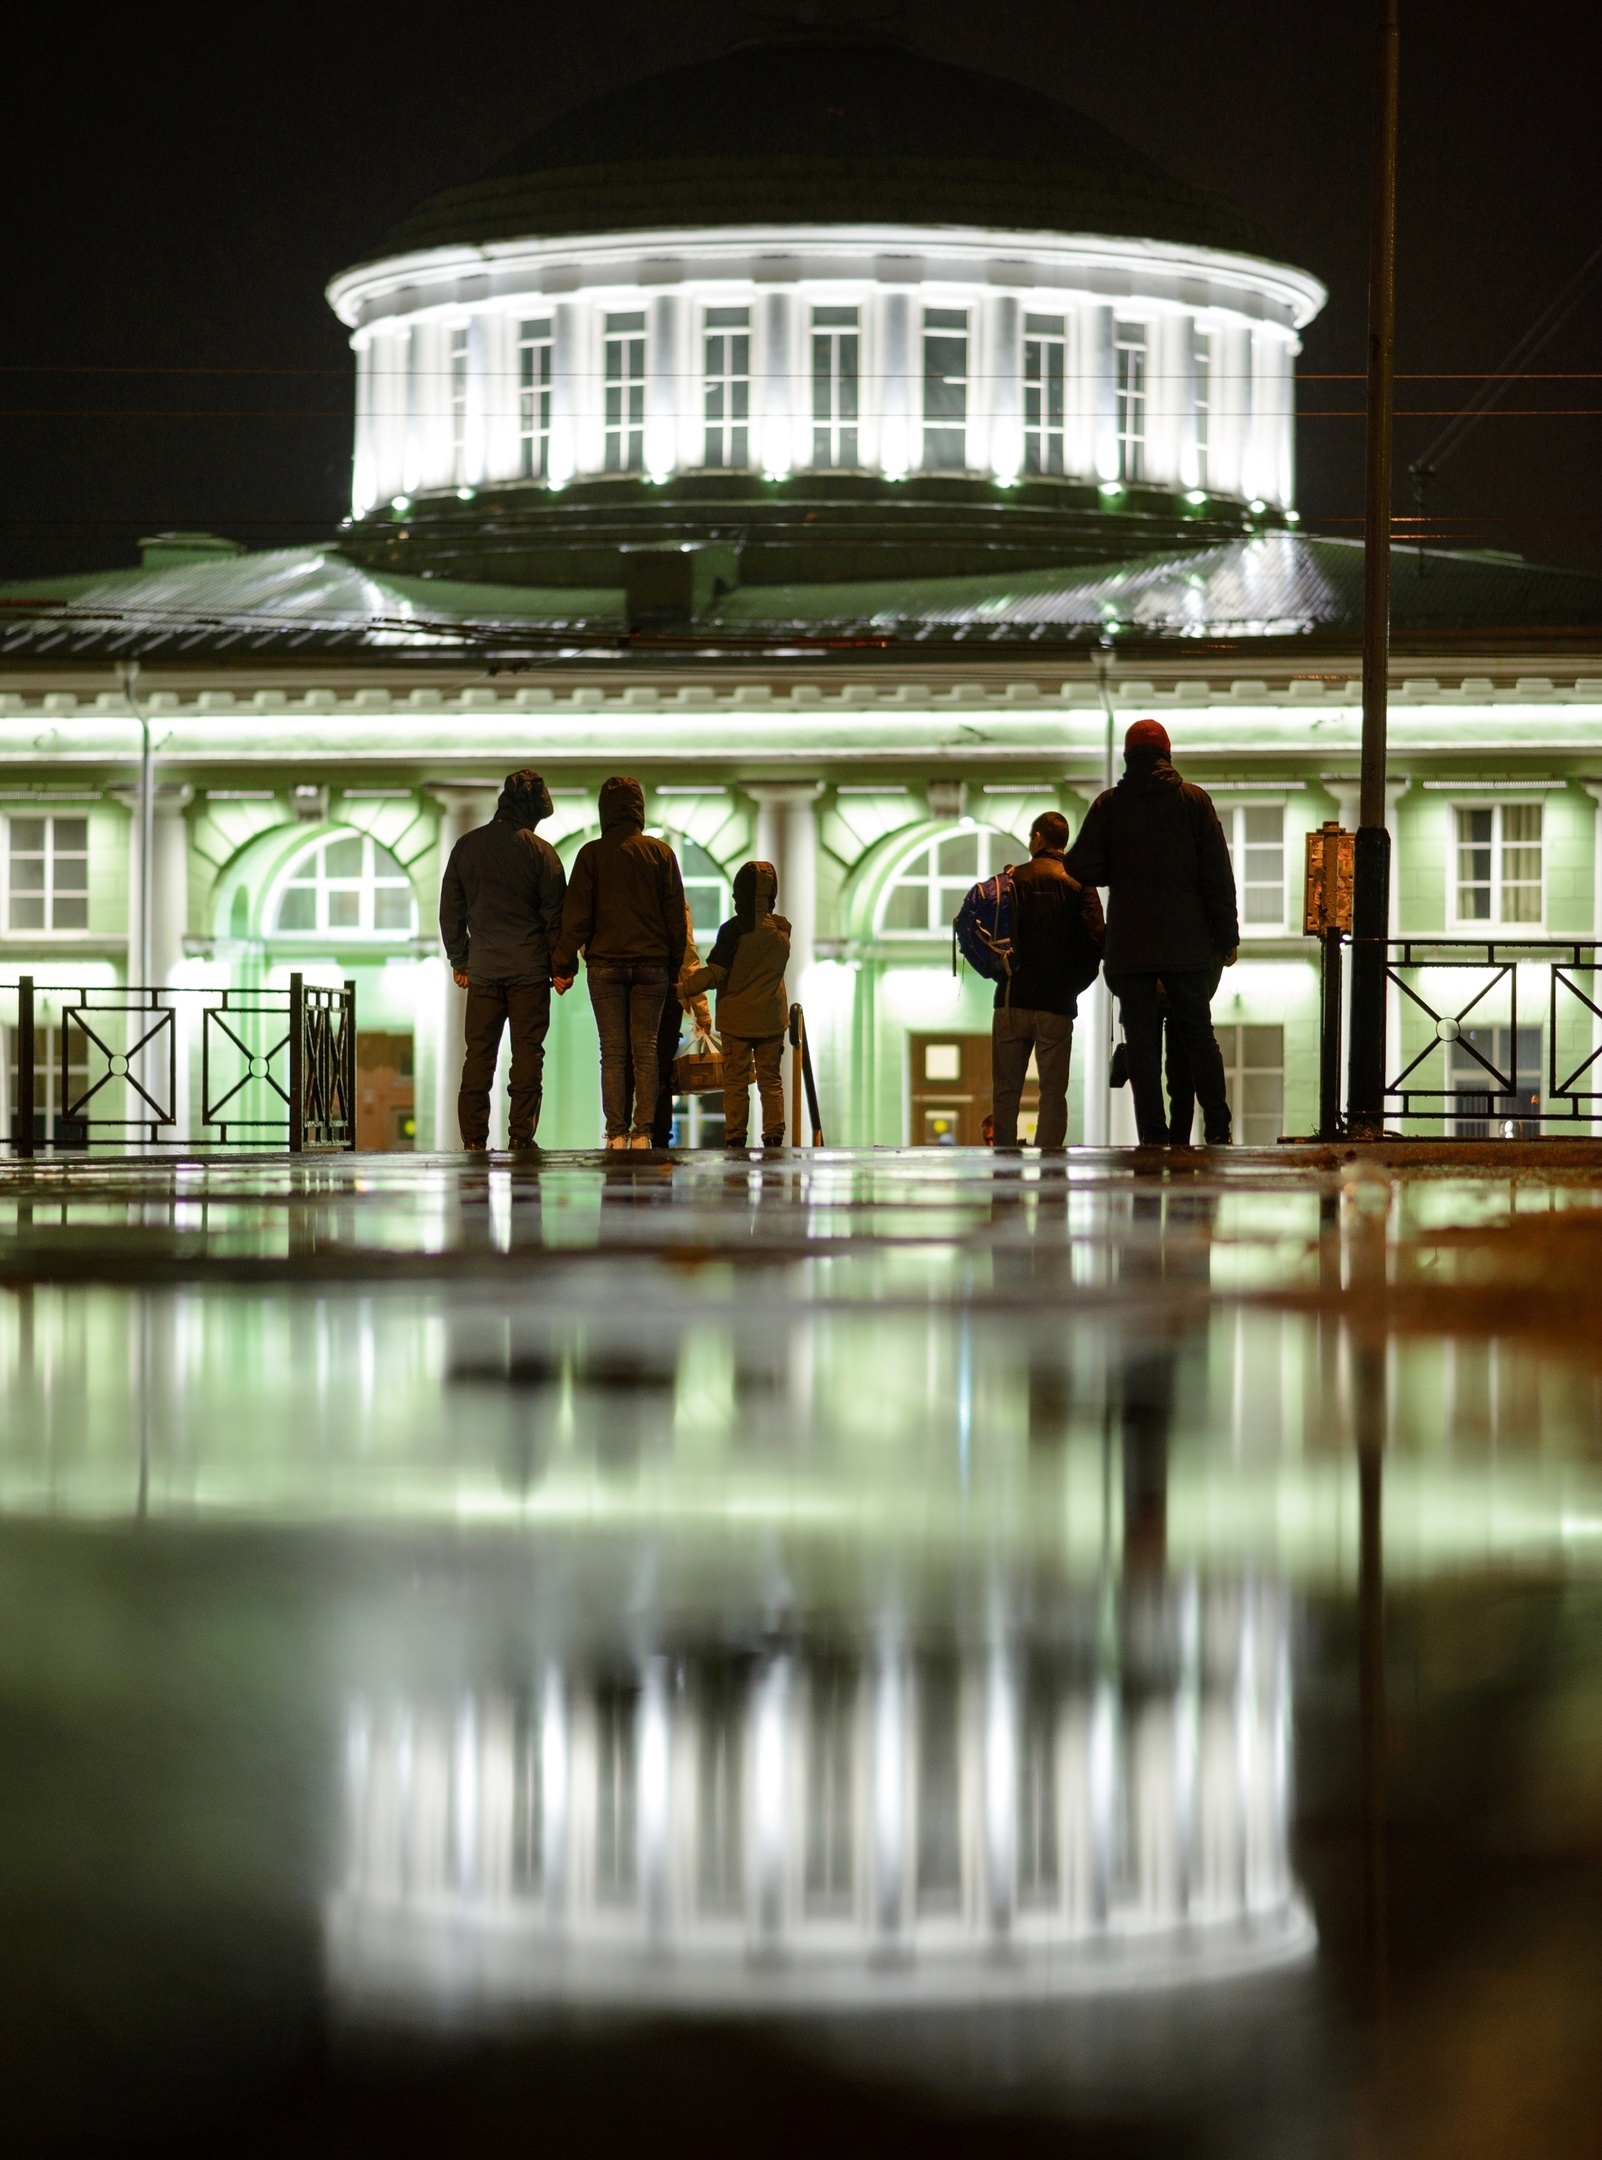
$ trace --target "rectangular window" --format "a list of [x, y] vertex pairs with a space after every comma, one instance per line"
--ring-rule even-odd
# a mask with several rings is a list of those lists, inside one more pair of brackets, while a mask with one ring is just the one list
[[1025, 316], [1024, 368], [1025, 469], [1032, 474], [1061, 475], [1064, 471], [1066, 345], [1065, 318], [1029, 314]]
[[1147, 379], [1147, 327], [1141, 323], [1117, 321], [1115, 325], [1116, 426], [1119, 458], [1119, 479], [1137, 482], [1145, 477]]
[[1227, 1093], [1233, 1115], [1233, 1136], [1240, 1145], [1274, 1146], [1282, 1133], [1284, 1105], [1284, 1030], [1282, 1025], [1248, 1025], [1216, 1027], [1215, 1031], [1224, 1057]]
[[519, 426], [521, 450], [520, 474], [526, 479], [546, 479], [549, 475], [553, 355], [552, 325], [549, 318], [521, 322], [519, 333]]
[[[34, 1144], [86, 1145], [81, 1124], [66, 1132], [60, 1124], [66, 1108], [81, 1104], [79, 1115], [105, 1114], [109, 1106], [103, 1089], [92, 1105], [82, 1103], [89, 1086], [89, 1042], [81, 1027], [68, 1027], [67, 1036], [68, 1067], [63, 1098], [62, 1041], [58, 1024], [34, 1026]], [[14, 1127], [18, 1108], [19, 1030], [13, 1026], [4, 1030], [9, 1076], [7, 1099], [11, 1106]]]
[[750, 349], [749, 314], [746, 308], [708, 308], [705, 320], [704, 359], [705, 466], [714, 469], [746, 470], [749, 464]]
[[1456, 914], [1459, 925], [1484, 924], [1495, 926], [1540, 925], [1544, 916], [1543, 839], [1544, 805], [1538, 802], [1457, 807], [1456, 812]]
[[1223, 814], [1236, 878], [1240, 918], [1243, 929], [1284, 929], [1286, 899], [1285, 888], [1284, 812], [1282, 805], [1246, 804], [1233, 806]]
[[1209, 473], [1211, 438], [1212, 394], [1212, 338], [1209, 332], [1192, 329], [1193, 402], [1195, 419], [1196, 485], [1205, 490], [1210, 484]]
[[925, 309], [923, 345], [923, 469], [965, 471], [967, 463], [968, 321], [966, 310]]
[[604, 351], [604, 469], [608, 472], [637, 472], [643, 470], [646, 341], [644, 313], [610, 314], [605, 318]]
[[812, 314], [812, 362], [813, 464], [817, 469], [854, 468], [858, 463], [859, 375], [859, 341], [858, 310], [853, 307], [817, 307]]
[[88, 821], [86, 817], [14, 816], [7, 819], [7, 927], [11, 933], [84, 931], [88, 926]]
[[454, 477], [460, 485], [466, 477], [466, 449], [468, 390], [468, 358], [469, 332], [466, 324], [452, 328], [450, 335], [450, 407]]

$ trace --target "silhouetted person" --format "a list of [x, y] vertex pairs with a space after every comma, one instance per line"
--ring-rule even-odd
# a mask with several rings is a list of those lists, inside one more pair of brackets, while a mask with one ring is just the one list
[[658, 1095], [658, 1032], [665, 1004], [681, 970], [687, 935], [686, 905], [678, 859], [664, 841], [644, 835], [644, 793], [637, 780], [613, 776], [599, 789], [600, 838], [585, 843], [575, 859], [553, 963], [553, 981], [559, 995], [572, 986], [579, 953], [583, 951], [600, 1046], [601, 1080], [607, 1149], [650, 1149]]
[[560, 926], [566, 880], [556, 851], [533, 830], [553, 806], [542, 776], [523, 768], [507, 777], [491, 822], [462, 836], [453, 848], [441, 884], [440, 929], [455, 983], [466, 990], [465, 1052], [458, 1106], [461, 1140], [468, 1151], [484, 1151], [489, 1136], [490, 1096], [503, 1028], [510, 1026], [509, 1137], [513, 1149], [532, 1147], [541, 1107], [544, 1045], [549, 1026], [553, 942]]
[[682, 991], [691, 995], [716, 986], [716, 1017], [724, 1071], [725, 1144], [738, 1149], [747, 1145], [752, 1076], [758, 1089], [763, 1147], [776, 1148], [784, 1145], [783, 1042], [789, 1016], [784, 978], [790, 955], [790, 922], [773, 912], [778, 881], [773, 864], [755, 859], [742, 865], [732, 882], [735, 914], [721, 925], [705, 968], [683, 978]]
[[1060, 812], [1038, 816], [1030, 830], [1030, 861], [1011, 870], [1010, 970], [996, 988], [992, 1032], [993, 1138], [996, 1147], [1016, 1147], [1020, 1099], [1032, 1052], [1037, 1062], [1040, 1100], [1035, 1142], [1043, 1149], [1062, 1148], [1067, 1134], [1067, 1092], [1078, 994], [1095, 978], [1105, 928], [1097, 892], [1071, 875], [1064, 860], [1069, 825]]
[[1120, 1006], [1140, 1143], [1163, 1144], [1170, 1140], [1170, 1120], [1163, 1101], [1161, 987], [1167, 998], [1168, 1022], [1185, 1053], [1209, 1143], [1228, 1143], [1232, 1126], [1221, 1053], [1212, 1029], [1210, 1003], [1222, 967], [1235, 963], [1239, 936], [1235, 883], [1227, 845], [1210, 797], [1173, 770], [1168, 732], [1156, 720], [1140, 719], [1125, 737], [1125, 772], [1116, 786], [1096, 797], [1067, 856], [1067, 868], [1083, 882], [1110, 891], [1103, 969]]

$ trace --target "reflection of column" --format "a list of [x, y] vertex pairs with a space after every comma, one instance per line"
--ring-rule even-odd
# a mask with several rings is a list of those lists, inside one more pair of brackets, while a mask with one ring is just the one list
[[892, 1639], [883, 1643], [874, 1678], [873, 1733], [874, 1908], [879, 1932], [886, 1937], [896, 1937], [902, 1926], [903, 1910], [906, 1791], [906, 1693], [903, 1661], [899, 1645]]
[[1018, 1814], [1019, 1810], [1017, 1747], [1018, 1717], [1017, 1688], [1005, 1645], [999, 1641], [992, 1646], [986, 1680], [983, 1790], [984, 1794], [990, 1922], [1000, 1932], [1011, 1925], [1016, 1899]]
[[666, 1660], [656, 1655], [647, 1662], [639, 1709], [638, 1801], [637, 1806], [638, 1871], [647, 1929], [657, 1936], [665, 1932], [668, 1921], [669, 1865], [671, 1821], [670, 1740]]
[[567, 1880], [569, 1774], [566, 1695], [560, 1670], [554, 1663], [547, 1666], [542, 1687], [539, 1728], [539, 1767], [541, 1810], [541, 1873], [549, 1912], [553, 1920], [561, 1917], [565, 1904]]
[[[459, 1151], [461, 1144], [455, 1115], [463, 1051], [466, 993], [455, 986], [447, 967], [440, 971], [441, 1005], [437, 1016], [435, 1108], [433, 1147], [440, 1151]], [[455, 842], [466, 832], [491, 820], [497, 795], [493, 784], [436, 783], [426, 790], [442, 804], [437, 862], [441, 876]]]
[[787, 1763], [786, 1730], [790, 1689], [790, 1660], [782, 1656], [775, 1659], [762, 1675], [755, 1692], [753, 1748], [753, 1829], [757, 1927], [764, 1940], [777, 1940], [783, 1924], [787, 1833]]

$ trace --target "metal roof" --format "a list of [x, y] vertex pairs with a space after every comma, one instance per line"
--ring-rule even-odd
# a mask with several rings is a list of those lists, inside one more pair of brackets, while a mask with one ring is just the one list
[[[0, 660], [273, 657], [494, 658], [514, 653], [616, 653], [627, 644], [622, 587], [562, 590], [371, 574], [326, 547], [271, 551], [152, 569], [103, 573], [0, 587]], [[1355, 641], [1361, 624], [1362, 550], [1358, 542], [1273, 532], [1187, 553], [1154, 555], [1123, 563], [957, 578], [736, 588], [697, 621], [682, 640], [705, 652], [867, 640], [889, 649], [949, 642], [999, 645], [1339, 637]], [[1393, 574], [1393, 627], [1397, 632], [1496, 633], [1602, 629], [1602, 577], [1501, 558], [1432, 552], [1423, 558], [1398, 550]]]

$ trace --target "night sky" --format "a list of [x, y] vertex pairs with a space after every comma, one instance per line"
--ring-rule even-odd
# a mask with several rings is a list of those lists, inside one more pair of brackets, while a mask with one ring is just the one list
[[[474, 174], [559, 110], [633, 77], [720, 50], [760, 12], [718, 0], [633, 0], [377, 8], [337, 1], [319, 6], [34, 12], [24, 33], [8, 27], [5, 130], [6, 306], [0, 577], [133, 562], [140, 534], [199, 526], [264, 547], [326, 534], [347, 508], [352, 362], [322, 287], [419, 197]], [[1331, 287], [1330, 305], [1306, 335], [1303, 372], [1361, 370], [1364, 352], [1372, 11], [1365, 0], [1313, 9], [1275, 0], [984, 0], [921, 0], [899, 12], [900, 33], [932, 56], [1014, 77], [1085, 111], [1182, 176], [1234, 198]], [[1531, 10], [1482, 0], [1404, 0], [1399, 365], [1405, 371], [1488, 371], [1602, 239], [1596, 8], [1557, 0]], [[1453, 463], [1431, 501], [1463, 543], [1602, 570], [1596, 419], [1491, 417]], [[1307, 417], [1319, 407], [1361, 406], [1361, 383], [1303, 383], [1300, 504], [1308, 526], [1355, 533], [1362, 500], [1362, 421]], [[1547, 371], [1597, 369], [1602, 337], [1600, 286], [1536, 364]], [[1520, 386], [1509, 407], [1602, 408], [1602, 383], [1586, 380]], [[1473, 382], [1403, 382], [1398, 407], [1455, 410]], [[1400, 464], [1443, 424], [1438, 418], [1400, 424]], [[225, 371], [136, 375], [134, 367]]]

